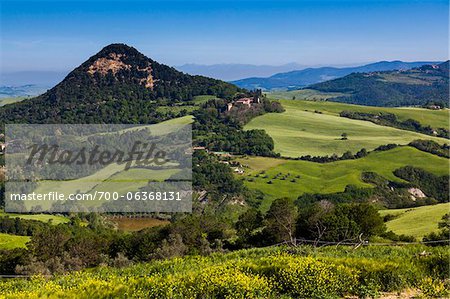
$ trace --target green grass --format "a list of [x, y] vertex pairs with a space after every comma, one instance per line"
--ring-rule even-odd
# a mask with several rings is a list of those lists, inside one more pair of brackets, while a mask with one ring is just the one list
[[126, 195], [127, 192], [139, 191], [140, 188], [144, 187], [148, 184], [149, 180], [153, 180], [162, 181], [169, 178], [172, 175], [180, 171], [179, 169], [165, 169], [157, 170], [137, 168], [138, 169], [130, 169], [127, 171], [122, 171], [113, 175], [107, 179], [99, 183], [88, 193], [92, 193], [96, 191], [103, 191], [117, 192], [121, 195]]
[[[165, 167], [173, 167], [170, 169], [161, 169], [157, 170], [153, 169], [132, 168], [127, 171], [124, 170], [124, 165], [113, 163], [88, 176], [72, 180], [60, 181], [41, 181], [35, 191], [37, 194], [46, 194], [50, 192], [56, 192], [60, 194], [64, 194], [66, 197], [70, 194], [83, 193], [92, 193], [96, 191], [103, 191], [118, 192], [122, 195], [130, 191], [136, 191], [140, 188], [146, 186], [149, 180], [165, 180], [180, 170], [175, 168], [178, 165], [172, 165], [166, 164]], [[153, 135], [160, 135], [175, 131], [187, 124], [192, 123], [193, 117], [189, 115], [183, 117], [172, 119], [167, 121], [152, 125], [129, 128], [119, 131], [123, 133], [127, 131], [135, 130], [145, 128]], [[48, 201], [41, 201], [42, 208], [48, 208], [52, 202]], [[91, 202], [85, 202], [89, 205], [97, 203], [93, 201]], [[101, 133], [105, 135], [110, 133]]]
[[70, 193], [77, 193], [78, 190], [81, 193], [85, 193], [92, 189], [97, 185], [111, 176], [123, 170], [125, 166], [114, 163], [115, 164], [110, 164], [93, 174], [89, 176], [83, 177], [78, 179], [63, 181], [41, 181], [34, 192], [44, 194], [50, 192], [56, 192], [61, 193], [67, 195]]
[[[347, 151], [356, 152], [362, 148], [369, 150], [388, 143], [407, 144], [413, 140], [420, 139], [431, 139], [440, 143], [449, 142], [447, 140], [413, 132], [374, 124], [367, 121], [354, 120], [337, 116], [337, 114], [331, 112], [320, 114], [313, 110], [326, 110], [319, 107], [333, 107], [337, 103], [283, 100], [281, 102], [287, 111], [280, 113], [270, 113], [254, 118], [246, 125], [244, 129], [264, 129], [275, 140], [275, 151], [283, 156], [294, 157], [306, 155], [320, 156], [336, 154], [340, 155]], [[348, 140], [341, 140], [341, 133], [348, 133]], [[352, 105], [339, 104], [343, 107]], [[432, 113], [436, 111], [428, 111]]]
[[123, 129], [116, 132], [95, 134], [95, 135], [106, 134], [114, 134], [118, 132], [122, 133], [132, 131], [146, 129], [154, 136], [158, 136], [170, 133], [186, 125], [193, 123], [193, 115], [187, 115], [185, 116], [176, 118], [165, 121], [155, 124], [140, 126]]
[[[89, 176], [73, 180], [63, 181], [41, 181], [35, 191], [37, 194], [45, 194], [51, 192], [55, 192], [63, 194], [67, 197], [71, 194], [82, 193], [92, 194], [96, 191], [103, 192], [116, 192], [120, 195], [124, 195], [128, 192], [132, 192], [137, 191], [148, 184], [149, 180], [156, 180], [161, 181], [180, 171], [179, 169], [159, 169], [159, 170], [139, 168], [132, 168], [126, 171], [123, 165], [111, 164]], [[99, 205], [105, 201], [87, 201], [83, 202], [88, 206]], [[40, 203], [42, 208], [49, 208], [52, 202], [48, 201], [44, 201]], [[34, 206], [34, 202], [29, 203]]]
[[26, 248], [26, 244], [29, 240], [30, 242], [30, 237], [26, 236], [21, 236], [13, 235], [2, 233], [0, 233], [0, 249], [7, 249], [22, 248]]
[[[390, 180], [402, 181], [393, 174], [394, 170], [407, 165], [412, 165], [426, 170], [438, 175], [448, 174], [449, 160], [444, 158], [420, 151], [414, 148], [405, 146], [382, 152], [374, 152], [361, 159], [339, 161], [330, 163], [319, 163], [297, 160], [289, 160], [259, 157], [250, 157], [238, 159], [245, 167], [245, 174], [239, 176], [245, 179], [245, 185], [252, 189], [262, 191], [266, 196], [262, 203], [261, 209], [266, 211], [273, 199], [283, 197], [295, 198], [304, 193], [331, 193], [343, 191], [347, 185], [351, 184], [362, 187], [372, 187], [360, 179], [362, 172], [370, 171], [375, 172]], [[278, 172], [284, 176], [290, 174], [285, 180], [273, 179]], [[297, 182], [290, 182], [293, 178]], [[259, 174], [264, 170], [265, 174]], [[247, 181], [252, 178], [253, 182]], [[263, 178], [266, 174], [268, 178]], [[272, 184], [267, 183], [272, 180]]]
[[323, 92], [315, 90], [309, 89], [302, 89], [304, 90], [281, 91], [276, 91], [266, 92], [267, 96], [272, 99], [280, 99], [291, 100], [295, 98], [295, 100], [324, 100], [335, 97], [344, 95], [343, 93], [339, 93]]
[[[402, 121], [409, 119], [413, 119], [418, 121], [424, 125], [429, 125], [434, 128], [449, 128], [449, 109], [434, 110], [412, 107], [401, 107], [397, 108], [365, 106], [359, 105], [348, 104], [326, 101], [295, 101], [295, 103], [290, 103], [293, 101], [280, 101], [284, 104], [293, 105], [299, 109], [305, 110], [306, 109], [311, 111], [318, 110], [325, 114], [338, 115], [341, 111], [346, 110], [360, 112], [374, 113], [381, 112], [393, 113]], [[307, 93], [308, 90], [295, 91], [300, 92]], [[284, 99], [284, 97], [275, 97], [273, 98]]]
[[186, 110], [187, 113], [191, 113], [199, 108], [198, 106], [160, 106], [156, 108], [157, 112], [165, 114], [170, 113], [179, 113], [184, 110]]
[[213, 99], [217, 99], [219, 97], [212, 95], [198, 95], [200, 96], [195, 96], [192, 102], [196, 104], [201, 104], [208, 101]]
[[13, 97], [9, 98], [0, 98], [0, 107], [5, 105], [14, 103], [22, 101], [29, 98], [30, 97]]
[[36, 220], [44, 222], [47, 222], [51, 221], [52, 224], [56, 225], [61, 223], [65, 223], [70, 222], [68, 218], [63, 216], [46, 214], [23, 214], [9, 213], [1, 212], [0, 210], [0, 217], [7, 216], [8, 216], [12, 218], [18, 218], [28, 220]]
[[421, 238], [427, 234], [438, 231], [438, 222], [440, 222], [443, 215], [450, 212], [450, 203], [444, 203], [435, 205], [404, 209], [383, 210], [379, 211], [382, 216], [389, 214], [396, 215], [396, 218], [386, 223], [387, 228], [397, 234], [403, 234], [413, 236], [417, 238]]

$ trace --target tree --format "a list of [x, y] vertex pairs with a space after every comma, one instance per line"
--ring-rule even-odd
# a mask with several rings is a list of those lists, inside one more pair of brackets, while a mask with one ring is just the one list
[[237, 232], [238, 237], [240, 238], [242, 242], [247, 244], [249, 243], [253, 243], [251, 239], [254, 235], [254, 233], [257, 229], [262, 227], [263, 223], [263, 216], [261, 212], [254, 208], [249, 209], [239, 216], [239, 218], [235, 225]]
[[425, 236], [423, 239], [424, 242], [433, 242], [435, 243], [430, 243], [431, 246], [446, 245], [450, 244], [450, 214], [448, 213], [442, 217], [442, 221], [438, 222], [438, 226], [440, 230], [439, 232], [433, 232]]
[[343, 208], [346, 209], [345, 213], [349, 219], [353, 221], [358, 225], [359, 229], [359, 233], [363, 234], [363, 236], [368, 237], [381, 234], [386, 230], [384, 223], [382, 218], [375, 207], [369, 204], [365, 203], [357, 204], [342, 205]]
[[183, 241], [182, 237], [178, 234], [171, 234], [167, 237], [168, 238], [163, 240], [160, 247], [155, 250], [154, 256], [155, 258], [164, 259], [181, 256], [185, 254], [187, 250], [187, 246], [183, 243]]
[[297, 222], [297, 236], [310, 240], [315, 240], [317, 245], [321, 241], [326, 241], [339, 242], [349, 240], [355, 240], [361, 235], [366, 238], [375, 235], [379, 235], [385, 231], [385, 226], [382, 219], [375, 208], [368, 204], [339, 204], [335, 205], [325, 200], [319, 202], [308, 206], [302, 209]]
[[274, 201], [271, 206], [265, 217], [266, 225], [265, 231], [272, 239], [276, 243], [284, 242], [288, 242], [293, 245], [295, 245], [295, 225], [297, 218], [298, 212], [293, 200], [288, 198], [281, 198]]
[[348, 134], [344, 132], [344, 133], [341, 134], [341, 140], [347, 140], [348, 138]]
[[65, 245], [70, 238], [70, 233], [68, 228], [60, 225], [56, 226], [49, 226], [42, 230], [37, 232], [33, 235], [29, 244], [30, 251], [32, 252], [35, 257], [42, 261], [46, 261], [55, 256], [61, 256], [65, 249]]

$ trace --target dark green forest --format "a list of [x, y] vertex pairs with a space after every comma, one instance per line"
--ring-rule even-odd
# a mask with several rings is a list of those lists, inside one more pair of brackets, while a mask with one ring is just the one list
[[[60, 83], [42, 95], [31, 100], [5, 106], [0, 108], [0, 118], [3, 123], [122, 123], [136, 123], [151, 124], [167, 119], [166, 115], [155, 109], [168, 100], [173, 103], [192, 100], [195, 95], [214, 95], [220, 98], [230, 99], [238, 92], [242, 90], [231, 84], [222, 81], [200, 76], [191, 76], [159, 63], [148, 58], [133, 48], [123, 44], [113, 44], [106, 47], [75, 69]], [[89, 73], [90, 67], [99, 59], [111, 57], [109, 55], [121, 55], [121, 61], [127, 66], [120, 69], [114, 74], [110, 69], [107, 74]], [[151, 74], [154, 84], [152, 88], [146, 87], [142, 82]], [[175, 117], [184, 115], [173, 115]]]
[[[449, 62], [441, 63], [436, 69], [429, 65], [417, 68], [401, 73], [397, 71], [368, 73], [354, 73], [344, 77], [312, 85], [308, 88], [326, 92], [338, 92], [345, 93], [348, 95], [333, 98], [332, 100], [339, 102], [363, 105], [376, 106], [423, 106], [432, 103], [437, 103], [444, 107], [448, 107], [449, 89], [449, 79], [448, 66]], [[411, 80], [411, 82], [401, 83], [392, 78], [400, 77], [404, 80]], [[388, 75], [390, 79], [386, 79]], [[416, 82], [420, 79], [420, 83]]]

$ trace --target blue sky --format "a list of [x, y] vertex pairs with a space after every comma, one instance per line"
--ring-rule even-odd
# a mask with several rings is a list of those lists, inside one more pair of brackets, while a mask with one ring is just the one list
[[316, 1], [157, 1], [20, 1], [1, 1], [1, 69], [5, 72], [29, 70], [67, 70], [75, 67], [109, 43], [122, 42], [132, 45], [148, 56], [165, 64], [176, 65], [187, 63], [211, 64], [220, 63], [277, 64], [296, 62], [305, 65], [345, 65], [384, 60], [448, 60], [448, 1], [381, 0], [341, 1], [336, 0]]

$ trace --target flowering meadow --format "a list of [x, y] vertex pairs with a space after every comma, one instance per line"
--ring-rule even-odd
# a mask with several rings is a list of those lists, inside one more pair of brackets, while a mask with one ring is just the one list
[[310, 298], [377, 297], [384, 292], [400, 292], [411, 288], [422, 298], [440, 297], [446, 296], [448, 287], [448, 264], [450, 255], [447, 247], [438, 247], [434, 248], [419, 246], [395, 247], [367, 247], [355, 249], [348, 247], [329, 247], [315, 248], [307, 246], [294, 247], [296, 248], [278, 247], [260, 249], [242, 250], [230, 253], [215, 253], [208, 256], [189, 256], [137, 264], [123, 268], [99, 267], [50, 278], [37, 276], [27, 279], [13, 279], [0, 282], [0, 298]]

